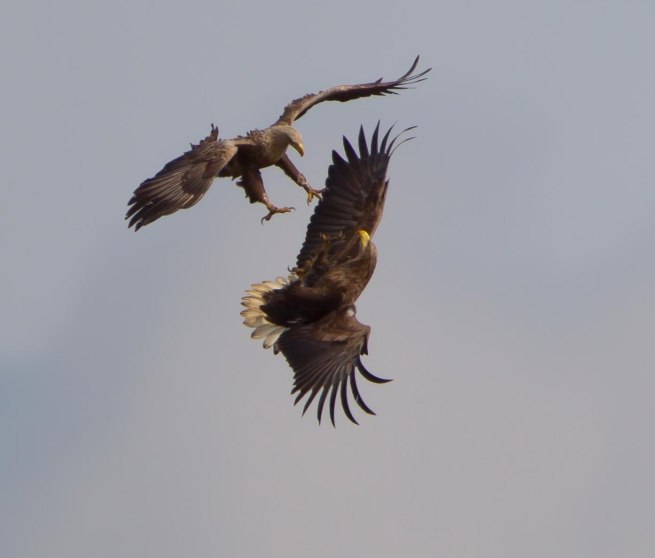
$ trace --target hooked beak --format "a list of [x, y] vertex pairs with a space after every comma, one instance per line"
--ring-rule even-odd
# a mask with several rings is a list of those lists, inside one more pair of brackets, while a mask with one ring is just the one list
[[304, 147], [302, 143], [300, 142], [296, 143], [293, 143], [291, 144], [294, 148], [300, 155], [300, 156], [304, 156]]

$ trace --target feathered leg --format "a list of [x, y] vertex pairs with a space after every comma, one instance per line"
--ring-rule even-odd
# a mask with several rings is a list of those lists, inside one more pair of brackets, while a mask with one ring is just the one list
[[285, 153], [278, 161], [276, 165], [284, 171], [286, 175], [290, 177], [295, 182], [307, 192], [307, 203], [310, 204], [314, 197], [321, 198], [322, 190], [317, 190], [311, 187], [302, 173], [294, 165]]
[[244, 171], [242, 176], [237, 184], [245, 190], [246, 195], [251, 203], [261, 203], [265, 205], [270, 212], [262, 218], [261, 222], [270, 220], [273, 215], [279, 213], [286, 213], [292, 211], [294, 207], [285, 207], [279, 208], [271, 203], [266, 192], [260, 171], [254, 167], [247, 167]]

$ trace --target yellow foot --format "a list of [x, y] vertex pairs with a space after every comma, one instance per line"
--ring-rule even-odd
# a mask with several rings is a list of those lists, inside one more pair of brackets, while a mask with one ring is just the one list
[[316, 190], [309, 186], [306, 186], [305, 189], [307, 193], [307, 204], [310, 205], [314, 198], [315, 197], [319, 199], [322, 199], [322, 195], [324, 191], [325, 190]]

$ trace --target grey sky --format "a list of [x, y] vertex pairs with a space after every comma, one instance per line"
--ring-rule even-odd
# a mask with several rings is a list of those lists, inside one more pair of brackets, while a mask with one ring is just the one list
[[[9, 2], [0, 21], [2, 182], [0, 308], [0, 555], [8, 558], [136, 556], [551, 557], [649, 557], [655, 555], [654, 510], [655, 333], [654, 5], [650, 2], [405, 2], [255, 3], [193, 2], [63, 2]], [[376, 238], [379, 267], [358, 305], [358, 318], [373, 328], [366, 365], [373, 373], [396, 380], [382, 387], [359, 382], [365, 400], [379, 414], [352, 426], [340, 413], [336, 430], [291, 406], [291, 374], [283, 358], [262, 349], [241, 323], [239, 300], [249, 283], [281, 275], [295, 260], [312, 208], [304, 207], [304, 193], [275, 169], [263, 175], [274, 203], [298, 208], [260, 227], [263, 207], [250, 205], [230, 181], [218, 180], [199, 205], [132, 233], [122, 219], [133, 188], [207, 133], [213, 121], [227, 137], [272, 123], [290, 99], [333, 85], [400, 76], [418, 53], [433, 70], [427, 81], [399, 96], [317, 106], [298, 122], [307, 154], [293, 159], [316, 188], [323, 185], [332, 150], [363, 126], [418, 125], [417, 138], [401, 147], [392, 158], [387, 209]]]

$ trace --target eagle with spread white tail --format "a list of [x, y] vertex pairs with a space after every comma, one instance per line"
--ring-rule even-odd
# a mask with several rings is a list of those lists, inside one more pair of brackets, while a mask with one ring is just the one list
[[216, 177], [239, 178], [238, 185], [244, 188], [246, 195], [251, 203], [259, 202], [265, 205], [268, 211], [261, 221], [268, 220], [275, 214], [288, 212], [294, 209], [289, 207], [276, 207], [269, 199], [265, 189], [260, 169], [275, 165], [307, 192], [308, 204], [315, 196], [320, 197], [321, 192], [312, 188], [287, 155], [287, 149], [290, 145], [302, 156], [304, 152], [303, 139], [293, 123], [315, 105], [325, 101], [337, 101], [344, 102], [365, 97], [393, 94], [423, 80], [430, 69], [414, 74], [419, 60], [418, 55], [409, 70], [397, 80], [383, 82], [382, 78], [370, 83], [335, 86], [318, 93], [308, 94], [289, 103], [275, 123], [266, 129], [252, 131], [232, 139], [218, 139], [218, 128], [212, 125], [210, 134], [184, 154], [168, 163], [155, 176], [144, 181], [135, 191], [128, 203], [129, 207], [125, 218], [129, 220], [128, 228], [134, 226], [135, 231], [161, 217], [195, 205], [207, 191]]
[[292, 393], [297, 393], [295, 404], [307, 395], [303, 415], [318, 394], [317, 416], [320, 423], [324, 406], [329, 396], [330, 418], [334, 426], [335, 404], [338, 395], [346, 417], [357, 424], [348, 403], [348, 383], [353, 399], [365, 413], [374, 414], [361, 398], [356, 381], [357, 370], [367, 380], [377, 383], [390, 381], [373, 376], [364, 366], [360, 357], [367, 352], [367, 343], [371, 328], [357, 321], [355, 303], [373, 274], [377, 259], [377, 250], [371, 239], [382, 217], [388, 185], [387, 168], [399, 135], [390, 140], [391, 128], [379, 142], [379, 122], [368, 144], [362, 127], [358, 135], [359, 154], [344, 136], [345, 159], [334, 150], [325, 189], [308, 226], [304, 243], [298, 256], [296, 266], [287, 277], [252, 285], [242, 300], [244, 324], [255, 329], [251, 337], [263, 340], [264, 349], [272, 347], [275, 353], [282, 352], [293, 370], [294, 382]]

